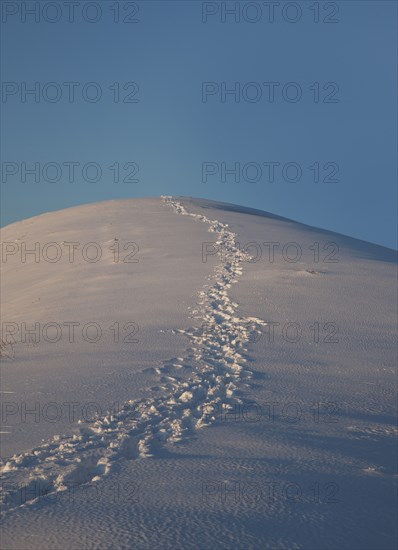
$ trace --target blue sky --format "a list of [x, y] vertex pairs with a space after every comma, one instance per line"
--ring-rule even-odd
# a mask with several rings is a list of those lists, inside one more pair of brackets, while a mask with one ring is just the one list
[[[40, 2], [37, 14], [23, 13], [36, 2], [2, 2], [2, 140], [1, 225], [49, 211], [101, 200], [169, 194], [202, 197], [249, 206], [390, 247], [396, 247], [397, 114], [396, 109], [396, 37], [397, 5], [395, 1], [275, 2], [272, 23], [270, 3], [258, 2], [145, 1], [132, 3], [101, 0], [97, 2], [75, 1], [73, 20], [67, 2]], [[23, 92], [35, 88], [37, 95]]]

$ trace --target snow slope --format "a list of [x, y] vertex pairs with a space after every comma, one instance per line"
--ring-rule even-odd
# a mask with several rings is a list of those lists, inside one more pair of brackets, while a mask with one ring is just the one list
[[[165, 197], [158, 199], [110, 201], [47, 214], [8, 226], [2, 230], [3, 254], [1, 267], [3, 340], [5, 323], [15, 342], [4, 346], [2, 365], [2, 456], [3, 494], [2, 545], [6, 548], [253, 548], [395, 549], [396, 422], [395, 253], [388, 249], [307, 226], [255, 210], [205, 200]], [[31, 329], [37, 322], [40, 341], [23, 342], [23, 322]], [[38, 257], [20, 255], [26, 242], [26, 249], [38, 248]], [[74, 242], [74, 258], [68, 254]]]

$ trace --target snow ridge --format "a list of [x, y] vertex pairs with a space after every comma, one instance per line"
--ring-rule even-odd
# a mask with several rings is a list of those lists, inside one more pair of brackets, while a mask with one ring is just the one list
[[[209, 225], [209, 232], [216, 233], [219, 239], [215, 242], [221, 262], [210, 279], [210, 284], [200, 291], [197, 308], [192, 311], [193, 317], [202, 322], [200, 327], [175, 330], [189, 337], [191, 345], [184, 356], [166, 361], [156, 371], [160, 378], [163, 395], [126, 402], [119, 411], [96, 419], [73, 436], [55, 436], [51, 442], [45, 443], [29, 452], [15, 455], [0, 468], [4, 478], [2, 488], [3, 510], [11, 510], [35, 502], [39, 496], [67, 490], [69, 487], [97, 481], [110, 472], [115, 463], [121, 460], [154, 457], [160, 454], [165, 444], [173, 444], [193, 435], [195, 431], [216, 421], [217, 413], [231, 409], [242, 401], [239, 395], [239, 389], [252, 374], [246, 367], [245, 346], [251, 339], [253, 333], [259, 333], [265, 322], [259, 319], [239, 317], [237, 313], [238, 304], [233, 302], [228, 295], [228, 289], [237, 282], [242, 273], [242, 262], [250, 259], [249, 255], [239, 249], [235, 234], [228, 229], [228, 225], [201, 215], [189, 213], [182, 204], [172, 197], [164, 196], [161, 200], [178, 214], [188, 216]], [[178, 370], [190, 368], [190, 375], [187, 379], [178, 376]], [[24, 487], [25, 497], [15, 487]]]

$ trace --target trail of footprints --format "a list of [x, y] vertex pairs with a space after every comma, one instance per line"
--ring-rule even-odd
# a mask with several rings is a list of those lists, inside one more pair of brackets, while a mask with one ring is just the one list
[[[41, 493], [49, 494], [66, 490], [70, 487], [100, 480], [105, 475], [121, 460], [152, 457], [165, 450], [167, 445], [178, 442], [192, 435], [195, 430], [212, 423], [216, 420], [216, 410], [232, 408], [241, 401], [239, 397], [239, 385], [245, 384], [252, 374], [246, 367], [244, 356], [245, 346], [253, 333], [259, 333], [262, 325], [267, 324], [260, 319], [239, 317], [236, 312], [238, 305], [228, 297], [228, 290], [239, 278], [242, 273], [242, 262], [250, 257], [236, 246], [236, 234], [228, 230], [227, 225], [200, 215], [187, 212], [183, 205], [171, 197], [161, 197], [166, 205], [172, 207], [177, 214], [191, 216], [196, 220], [208, 224], [210, 232], [217, 234], [216, 246], [222, 251], [221, 262], [210, 279], [210, 284], [200, 292], [197, 308], [191, 312], [202, 326], [176, 331], [189, 337], [191, 345], [185, 356], [164, 362], [163, 366], [156, 369], [160, 379], [159, 387], [152, 389], [163, 391], [162, 395], [128, 402], [118, 412], [96, 419], [87, 427], [81, 428], [78, 434], [68, 437], [55, 436], [53, 440], [26, 453], [15, 455], [8, 461], [2, 464], [0, 470], [3, 475], [2, 494], [3, 510], [9, 510], [34, 502]], [[177, 372], [189, 368], [191, 373], [188, 378], [179, 377]], [[25, 496], [21, 491], [18, 487], [24, 487]]]

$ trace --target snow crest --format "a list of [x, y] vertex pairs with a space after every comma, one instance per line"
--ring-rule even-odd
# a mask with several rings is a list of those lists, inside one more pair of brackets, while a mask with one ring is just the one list
[[[210, 284], [200, 291], [197, 307], [192, 311], [192, 316], [200, 322], [200, 327], [175, 330], [189, 338], [190, 344], [185, 356], [166, 361], [156, 371], [160, 378], [162, 395], [126, 402], [119, 411], [97, 418], [90, 424], [81, 428], [78, 433], [71, 436], [55, 436], [51, 441], [20, 455], [15, 455], [1, 466], [0, 470], [3, 475], [2, 494], [3, 511], [10, 510], [33, 503], [42, 495], [66, 490], [70, 487], [98, 481], [109, 472], [118, 461], [132, 459], [143, 459], [159, 455], [166, 446], [193, 436], [196, 430], [215, 422], [220, 411], [227, 412], [243, 401], [239, 396], [239, 387], [245, 385], [253, 374], [247, 367], [244, 355], [247, 343], [251, 341], [253, 334], [258, 334], [266, 323], [260, 319], [240, 317], [237, 312], [238, 304], [232, 301], [228, 295], [228, 289], [237, 282], [242, 273], [242, 263], [251, 257], [236, 244], [236, 235], [228, 229], [228, 225], [198, 214], [189, 213], [182, 204], [172, 197], [165, 196], [161, 199], [179, 215], [189, 216], [209, 225], [208, 231], [218, 235], [214, 244], [221, 262], [210, 277]], [[178, 370], [189, 368], [189, 378], [178, 377]], [[16, 487], [24, 487], [25, 497], [21, 496], [21, 490]]]

